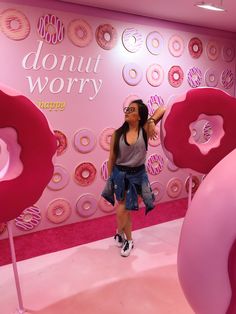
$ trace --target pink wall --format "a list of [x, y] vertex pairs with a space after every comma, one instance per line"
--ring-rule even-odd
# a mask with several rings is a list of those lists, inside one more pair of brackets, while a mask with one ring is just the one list
[[[62, 189], [58, 183], [54, 183], [56, 190], [46, 188], [41, 198], [36, 205], [39, 209], [41, 217], [40, 223], [34, 229], [26, 231], [14, 225], [14, 234], [18, 235], [80, 221], [110, 214], [112, 209], [106, 208], [102, 210], [97, 204], [100, 198], [100, 194], [105, 182], [101, 175], [101, 167], [108, 157], [108, 151], [103, 149], [100, 144], [101, 134], [105, 128], [118, 128], [124, 119], [122, 109], [126, 98], [131, 95], [136, 95], [148, 103], [152, 96], [159, 95], [167, 106], [176, 97], [191, 88], [190, 83], [197, 83], [194, 78], [188, 82], [188, 72], [190, 68], [199, 68], [201, 75], [201, 82], [199, 86], [207, 85], [205, 73], [210, 69], [215, 70], [215, 78], [218, 82], [216, 87], [224, 90], [234, 96], [235, 85], [234, 81], [222, 85], [221, 74], [226, 70], [235, 74], [235, 45], [234, 34], [179, 24], [73, 5], [62, 4], [51, 1], [27, 1], [23, 6], [18, 0], [13, 3], [0, 2], [0, 12], [9, 9], [15, 9], [26, 16], [30, 26], [30, 30], [24, 29], [27, 35], [19, 40], [8, 38], [8, 30], [0, 32], [1, 53], [0, 66], [0, 82], [19, 90], [41, 108], [48, 119], [53, 129], [63, 132], [67, 139], [67, 148], [62, 154], [55, 157], [55, 165], [64, 171], [63, 178], [67, 183]], [[160, 145], [149, 148], [148, 157], [156, 153], [158, 157], [157, 174], [150, 174], [151, 183], [158, 181], [159, 201], [163, 202], [187, 196], [185, 185], [188, 175], [187, 171], [170, 168]], [[59, 40], [55, 45], [47, 43], [40, 35], [37, 27], [39, 18], [47, 14], [54, 14], [64, 26], [65, 34], [59, 33]], [[78, 19], [82, 19], [88, 23], [92, 30], [92, 40], [86, 47], [79, 47], [73, 44], [68, 34], [69, 22]], [[58, 199], [64, 199], [72, 210], [65, 221], [55, 224], [47, 218], [49, 203]], [[117, 34], [117, 39], [112, 49], [107, 50], [100, 47], [95, 37], [96, 29], [103, 24], [111, 24]], [[96, 175], [94, 181], [85, 187], [77, 183], [74, 177], [75, 167], [84, 162], [88, 162], [93, 164], [96, 170]], [[83, 128], [90, 131], [96, 144], [92, 150], [86, 153], [81, 153], [75, 147], [74, 138], [76, 133]], [[122, 74], [123, 67], [131, 63], [137, 64], [143, 77], [138, 84], [134, 86], [127, 84]], [[137, 30], [136, 40], [142, 37], [139, 48], [136, 53], [128, 51], [124, 46], [122, 40], [122, 34], [128, 28], [133, 28]], [[157, 64], [162, 67], [164, 76], [158, 87], [151, 86], [146, 77], [146, 72], [151, 64]], [[182, 68], [184, 75], [183, 83], [178, 87], [171, 86], [168, 80], [168, 72], [172, 66], [178, 65]], [[159, 33], [159, 44], [164, 44], [158, 49], [158, 54], [150, 53], [145, 42], [149, 34], [155, 31]], [[203, 47], [203, 52], [199, 58], [193, 58], [190, 54], [188, 47], [189, 40], [195, 37], [201, 40]], [[178, 56], [171, 55], [169, 41], [173, 35], [177, 35], [183, 45], [182, 52], [173, 44]], [[56, 211], [51, 212], [58, 221], [63, 219], [61, 212], [61, 205], [59, 204]], [[86, 195], [84, 202], [79, 207], [79, 213], [76, 209], [77, 200]], [[40, 92], [38, 87], [32, 88], [37, 79], [41, 81], [42, 87]], [[75, 61], [71, 68], [68, 61], [63, 65], [65, 58], [71, 58]], [[227, 46], [233, 55], [226, 60], [224, 52], [228, 51]], [[27, 226], [26, 219], [31, 220], [29, 214], [23, 223]], [[32, 183], [38, 179], [32, 174]], [[88, 193], [90, 197], [88, 206], [86, 200]], [[201, 175], [197, 173], [197, 178], [201, 181]], [[5, 231], [0, 238], [7, 236]], [[80, 64], [79, 70], [75, 68]]]

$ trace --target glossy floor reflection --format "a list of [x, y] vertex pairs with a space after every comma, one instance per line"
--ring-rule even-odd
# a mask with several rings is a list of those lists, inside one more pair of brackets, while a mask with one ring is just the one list
[[[128, 258], [120, 257], [120, 249], [115, 246], [111, 238], [94, 242], [69, 249], [18, 262], [18, 267], [23, 297], [24, 305], [28, 313], [47, 314], [126, 314], [130, 313], [141, 314], [189, 314], [193, 313], [184, 297], [178, 281], [176, 266], [176, 256], [179, 236], [183, 218], [169, 222], [138, 230], [133, 233], [135, 247]], [[0, 267], [0, 279], [1, 313], [7, 314], [13, 313], [18, 307], [17, 297], [11, 264]]]

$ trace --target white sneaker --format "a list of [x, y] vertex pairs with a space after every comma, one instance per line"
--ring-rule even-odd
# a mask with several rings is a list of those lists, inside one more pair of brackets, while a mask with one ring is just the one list
[[130, 253], [134, 246], [133, 240], [125, 240], [123, 246], [121, 250], [121, 256], [126, 257], [127, 257], [131, 254]]
[[124, 243], [125, 240], [124, 235], [123, 233], [119, 234], [121, 233], [116, 233], [114, 237], [115, 243], [117, 247], [122, 247]]

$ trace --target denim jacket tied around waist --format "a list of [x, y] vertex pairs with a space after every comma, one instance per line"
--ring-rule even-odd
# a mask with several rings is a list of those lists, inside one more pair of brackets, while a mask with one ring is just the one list
[[[146, 214], [155, 207], [154, 203], [155, 197], [152, 191], [148, 178], [147, 174], [145, 169], [141, 170], [134, 174], [128, 174], [127, 172], [119, 170], [115, 165], [111, 175], [107, 181], [105, 187], [101, 195], [110, 203], [114, 206], [115, 202], [114, 194], [118, 202], [124, 200], [125, 194], [126, 191], [126, 209], [131, 210], [139, 210], [138, 199], [138, 194], [135, 185], [139, 185], [141, 188], [141, 196], [145, 205], [146, 209]], [[127, 191], [125, 188], [127, 183]]]

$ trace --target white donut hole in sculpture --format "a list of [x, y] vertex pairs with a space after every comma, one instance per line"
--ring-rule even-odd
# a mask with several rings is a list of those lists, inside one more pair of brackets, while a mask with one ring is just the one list
[[[207, 145], [205, 145], [206, 141], [202, 143], [201, 142], [197, 142], [195, 141], [193, 136], [190, 136], [189, 141], [190, 144], [195, 144], [199, 149], [203, 155], [205, 155], [212, 149], [216, 147], [219, 147], [221, 140], [225, 133], [223, 127], [223, 119], [222, 117], [217, 115], [213, 116], [209, 116], [204, 114], [200, 114], [198, 119], [197, 121], [203, 120], [207, 120], [211, 125], [211, 135], [208, 141], [207, 140]], [[190, 129], [190, 130], [194, 129], [194, 125], [196, 124], [196, 121], [189, 125]]]
[[20, 175], [23, 169], [23, 165], [20, 158], [21, 148], [17, 140], [17, 134], [15, 129], [10, 127], [6, 127], [8, 128], [1, 128], [0, 131], [0, 181], [12, 180]]

